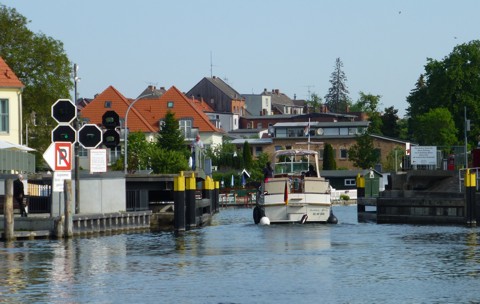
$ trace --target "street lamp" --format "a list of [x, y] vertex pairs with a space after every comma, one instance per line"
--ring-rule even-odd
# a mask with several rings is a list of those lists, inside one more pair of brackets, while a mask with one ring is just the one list
[[146, 97], [155, 95], [152, 91], [151, 93], [145, 94], [138, 97], [128, 106], [125, 116], [124, 133], [124, 152], [125, 150], [124, 157], [124, 173], [127, 174], [128, 170], [128, 128], [127, 130], [128, 124], [128, 114], [130, 110], [137, 101], [141, 99]]

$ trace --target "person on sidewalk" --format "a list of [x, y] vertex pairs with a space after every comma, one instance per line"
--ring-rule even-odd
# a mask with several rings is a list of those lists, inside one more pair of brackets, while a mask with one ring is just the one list
[[23, 175], [19, 174], [17, 179], [15, 180], [13, 184], [14, 192], [14, 198], [18, 204], [20, 208], [21, 213], [21, 217], [27, 217], [26, 204], [26, 200], [24, 196], [24, 192]]

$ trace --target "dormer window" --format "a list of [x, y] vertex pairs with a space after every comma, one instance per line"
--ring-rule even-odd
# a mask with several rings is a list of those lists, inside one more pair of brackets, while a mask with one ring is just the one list
[[104, 108], [111, 108], [111, 101], [105, 101], [104, 106]]

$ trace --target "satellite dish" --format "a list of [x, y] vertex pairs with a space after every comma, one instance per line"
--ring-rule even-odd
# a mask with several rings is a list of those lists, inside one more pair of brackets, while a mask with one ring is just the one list
[[319, 135], [323, 135], [324, 133], [324, 132], [323, 128], [319, 128], [316, 130], [318, 136]]

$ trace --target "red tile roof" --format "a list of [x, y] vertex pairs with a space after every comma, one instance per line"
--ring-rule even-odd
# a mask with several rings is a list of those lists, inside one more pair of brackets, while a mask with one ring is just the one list
[[[173, 86], [160, 97], [156, 96], [143, 98], [137, 101], [130, 111], [128, 117], [128, 127], [131, 132], [139, 131], [144, 132], [159, 132], [159, 120], [164, 118], [168, 110], [174, 111], [176, 120], [184, 118], [193, 118], [193, 128], [198, 128], [200, 132], [220, 132], [209, 120], [205, 113], [200, 109], [189, 99], [175, 87]], [[134, 101], [133, 99], [127, 99], [113, 87], [109, 86], [106, 90], [99, 95], [81, 110], [81, 118], [89, 118], [89, 123], [102, 124], [102, 117], [105, 112], [109, 110], [113, 110], [119, 114], [120, 118], [124, 118], [125, 114], [130, 103]], [[110, 108], [105, 108], [106, 101], [110, 101]], [[168, 108], [168, 102], [173, 102], [173, 108]]]
[[20, 88], [24, 87], [23, 83], [22, 83], [11, 69], [3, 59], [4, 58], [0, 57], [0, 87], [19, 88]]

